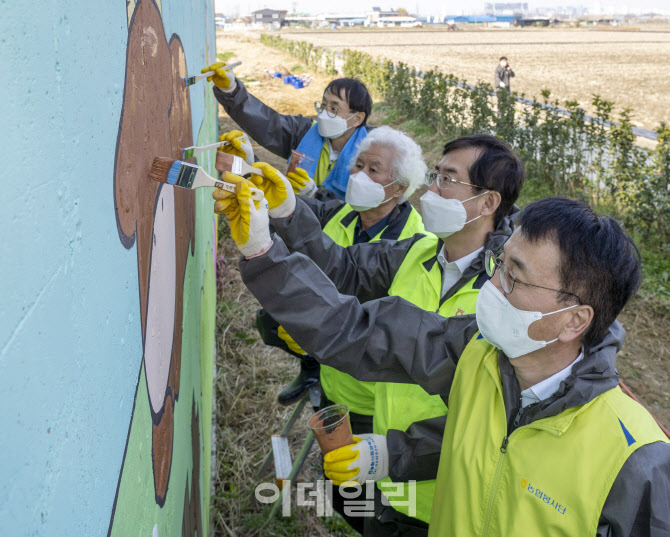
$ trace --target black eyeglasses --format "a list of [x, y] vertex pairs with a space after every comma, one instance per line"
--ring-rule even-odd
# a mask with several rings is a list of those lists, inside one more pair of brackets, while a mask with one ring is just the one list
[[483, 187], [469, 183], [459, 181], [454, 179], [447, 174], [442, 174], [435, 172], [427, 171], [425, 174], [425, 184], [430, 187], [433, 183], [437, 181], [437, 187], [441, 190], [447, 190], [451, 185], [456, 184], [461, 184], [469, 186], [478, 189], [482, 189]]
[[315, 101], [314, 106], [317, 114], [323, 111], [325, 111], [328, 117], [335, 118], [339, 113], [339, 108], [332, 106], [328, 106], [324, 103], [320, 101]]
[[514, 287], [516, 283], [548, 290], [558, 293], [570, 295], [576, 298], [580, 305], [583, 303], [580, 297], [573, 293], [561, 290], [541, 286], [524, 282], [516, 278], [510, 268], [496, 255], [490, 249], [485, 252], [485, 268], [489, 277], [493, 277], [497, 269], [500, 269], [500, 277], [501, 285], [505, 293], [509, 294], [513, 292]]

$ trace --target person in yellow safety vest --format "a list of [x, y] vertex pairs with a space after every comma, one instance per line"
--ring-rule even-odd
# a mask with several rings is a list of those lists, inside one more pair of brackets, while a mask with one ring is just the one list
[[[213, 93], [228, 115], [239, 125], [241, 129], [262, 146], [278, 156], [289, 159], [293, 150], [297, 150], [313, 158], [314, 162], [307, 171], [318, 187], [322, 186], [344, 199], [352, 158], [361, 142], [372, 128], [366, 125], [372, 109], [372, 99], [365, 85], [359, 80], [351, 78], [341, 78], [331, 81], [324, 90], [322, 100], [315, 104], [317, 119], [296, 115], [280, 114], [249, 93], [242, 81], [236, 78], [232, 70], [224, 68], [225, 63], [219, 62], [203, 68], [202, 72], [215, 71], [214, 75], [207, 79], [214, 82]], [[251, 163], [255, 158], [249, 153], [250, 143], [246, 151], [247, 162]], [[233, 141], [222, 134], [221, 140]]]
[[[260, 302], [317, 359], [362, 380], [420, 384], [427, 392], [448, 397], [449, 406], [429, 536], [509, 536], [514, 535], [667, 537], [670, 524], [670, 442], [645, 409], [619, 389], [616, 356], [625, 333], [616, 319], [641, 282], [640, 254], [633, 240], [613, 218], [597, 214], [585, 203], [564, 198], [548, 198], [529, 204], [521, 214], [517, 227], [500, 255], [487, 251], [485, 262], [492, 279], [480, 290], [475, 315], [444, 318], [394, 296], [361, 303], [354, 297], [342, 295], [315, 263], [299, 253], [290, 253], [280, 238], [254, 222], [267, 211], [261, 204], [245, 222], [231, 221], [231, 227], [244, 228], [258, 246], [248, 249], [241, 239], [238, 245], [246, 257], [239, 262], [243, 281]], [[382, 441], [374, 435], [325, 455], [325, 474], [337, 481], [376, 479], [388, 474], [388, 457]], [[249, 206], [247, 189], [242, 188], [226, 209], [226, 217], [236, 204]], [[314, 320], [337, 319], [336, 326]]]
[[[400, 131], [384, 126], [375, 129], [363, 140], [355, 156], [345, 201], [317, 189], [305, 171], [299, 168], [288, 176], [295, 193], [313, 213], [319, 222], [308, 230], [312, 234], [324, 233], [341, 247], [380, 240], [401, 240], [425, 232], [420, 215], [407, 200], [422, 182], [426, 171], [421, 149], [410, 137]], [[265, 343], [279, 347], [301, 358], [301, 369], [297, 378], [278, 394], [279, 404], [291, 404], [300, 399], [308, 388], [320, 380], [324, 396], [322, 407], [336, 402], [349, 405], [352, 428], [358, 433], [372, 433], [372, 415], [374, 408], [374, 384], [361, 383], [347, 375], [327, 367], [319, 371], [318, 361], [303, 352], [264, 310], [259, 310], [257, 325]]]
[[[524, 180], [523, 165], [506, 144], [490, 135], [475, 135], [450, 141], [444, 146], [442, 159], [425, 178], [430, 187], [420, 200], [425, 228], [439, 236], [416, 237], [395, 243], [385, 241], [342, 248], [326, 238], [303, 232], [316, 226], [313, 215], [299, 202], [291, 218], [272, 220], [273, 226], [291, 250], [303, 253], [314, 260], [342, 293], [355, 296], [364, 301], [391, 295], [399, 296], [419, 307], [447, 317], [474, 313], [478, 293], [488, 278], [484, 268], [485, 249], [499, 251], [512, 232], [513, 221], [519, 212], [514, 206]], [[364, 519], [365, 535], [393, 535], [397, 530], [411, 528], [416, 535], [425, 535], [429, 523], [447, 407], [446, 401], [438, 395], [429, 395], [419, 386], [406, 384], [376, 383], [373, 428], [375, 434], [386, 435], [393, 469], [390, 476], [398, 488], [393, 497], [383, 496], [381, 490], [388, 483], [379, 483], [375, 492], [375, 516]], [[402, 483], [408, 471], [420, 476], [414, 490], [417, 496], [415, 513], [410, 515], [405, 496], [408, 492]]]

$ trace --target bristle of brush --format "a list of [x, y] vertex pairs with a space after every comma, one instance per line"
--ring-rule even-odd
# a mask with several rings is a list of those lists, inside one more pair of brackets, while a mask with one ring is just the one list
[[167, 179], [168, 184], [174, 185], [177, 181], [183, 164], [184, 164], [181, 160], [176, 160], [172, 165], [169, 171]]
[[155, 157], [152, 164], [149, 174], [149, 177], [153, 180], [160, 182], [167, 183], [169, 178], [170, 172], [174, 163], [179, 162], [171, 158], [163, 157]]
[[185, 149], [183, 152], [183, 159], [188, 159], [193, 157], [195, 148], [192, 147], [192, 148]]
[[217, 171], [222, 172], [231, 171], [234, 161], [234, 155], [220, 151], [217, 151], [216, 156], [216, 161], [215, 166]]

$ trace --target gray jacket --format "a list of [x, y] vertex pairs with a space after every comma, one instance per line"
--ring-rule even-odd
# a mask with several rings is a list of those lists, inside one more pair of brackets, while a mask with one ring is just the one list
[[500, 83], [503, 83], [508, 92], [510, 91], [510, 78], [515, 76], [514, 72], [510, 69], [507, 69], [498, 64], [494, 72], [494, 88], [497, 92], [497, 90], [501, 89]]
[[[429, 393], [448, 397], [460, 354], [478, 329], [474, 315], [444, 318], [435, 313], [422, 310], [399, 297], [386, 297], [361, 304], [357, 298], [340, 294], [325, 274], [309, 258], [297, 253], [290, 254], [282, 240], [275, 236], [274, 244], [266, 254], [240, 263], [243, 281], [260, 302], [287, 330], [302, 347], [321, 362], [339, 369], [363, 381], [417, 383]], [[597, 536], [634, 536], [667, 537], [670, 533], [670, 444], [655, 443], [638, 448], [628, 459], [617, 476], [602, 510]], [[602, 343], [585, 350], [585, 355], [553, 397], [518, 412], [520, 389], [509, 360], [501, 352], [499, 360], [506, 408], [514, 426], [521, 426], [542, 418], [558, 414], [564, 409], [583, 404], [618, 384], [615, 358], [624, 336], [623, 328], [616, 322]]]
[[296, 149], [300, 141], [311, 127], [313, 120], [307, 117], [280, 114], [249, 93], [243, 83], [238, 78], [236, 89], [229, 93], [224, 92], [215, 86], [213, 90], [216, 99], [223, 107], [227, 114], [239, 125], [241, 129], [262, 146], [278, 156], [288, 159], [291, 155], [291, 150]]
[[[336, 286], [339, 292], [359, 298], [361, 302], [388, 296], [388, 291], [400, 267], [411, 247], [426, 235], [418, 234], [411, 238], [400, 241], [383, 240], [372, 243], [360, 244], [342, 248], [321, 232], [318, 218], [313, 213], [313, 209], [303, 200], [297, 198], [295, 212], [291, 217], [271, 220], [271, 224], [290, 250], [305, 254], [321, 268]], [[484, 248], [498, 251], [513, 232], [513, 225], [519, 214], [518, 208], [514, 207], [512, 214], [501, 221], [494, 232], [490, 233]], [[483, 251], [466, 270], [459, 281], [454, 284], [442, 298], [442, 302], [454, 295], [462, 286], [475, 276], [485, 274]], [[428, 262], [436, 262], [442, 243], [440, 240], [434, 258]]]
[[[389, 241], [385, 240], [342, 248], [322, 233], [319, 224], [320, 217], [315, 217], [310, 203], [297, 200], [296, 209], [292, 217], [271, 220], [275, 229], [290, 249], [307, 255], [319, 266], [335, 285], [340, 293], [355, 296], [362, 302], [388, 296], [388, 291], [400, 267], [411, 247], [425, 236], [420, 234], [402, 241]], [[396, 482], [406, 481], [410, 479], [427, 480], [436, 478], [446, 419], [446, 415], [414, 423], [406, 431], [388, 430], [387, 435], [391, 471], [390, 476]], [[475, 276], [479, 276], [475, 283], [475, 288], [480, 288], [488, 278], [484, 269], [484, 251], [464, 271], [461, 278], [441, 297], [440, 304], [454, 295], [458, 290]], [[484, 248], [498, 251], [511, 234], [520, 210], [515, 207], [511, 216], [504, 218], [489, 236]], [[434, 257], [426, 263], [435, 264], [443, 243], [439, 240]]]

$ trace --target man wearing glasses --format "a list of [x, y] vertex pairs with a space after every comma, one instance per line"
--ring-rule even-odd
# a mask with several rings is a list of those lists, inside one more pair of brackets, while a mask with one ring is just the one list
[[[398, 296], [423, 309], [448, 317], [474, 313], [479, 291], [488, 279], [485, 269], [485, 249], [499, 251], [512, 232], [512, 221], [518, 210], [514, 206], [524, 180], [523, 165], [508, 146], [493, 136], [477, 135], [453, 140], [445, 145], [442, 160], [425, 176], [429, 189], [420, 200], [425, 229], [435, 235], [419, 235], [397, 242], [385, 240], [342, 248], [318, 231], [318, 222], [305, 203], [298, 199], [292, 217], [270, 220], [290, 250], [306, 254], [324, 271], [342, 294], [355, 296], [362, 302], [388, 296]], [[418, 385], [383, 383], [375, 384], [373, 424], [375, 448], [389, 461], [389, 470], [384, 483], [375, 488], [376, 509], [374, 517], [366, 518], [364, 535], [392, 535], [400, 529], [412, 529], [414, 535], [426, 534], [430, 517], [439, 457], [447, 411], [447, 400], [439, 395], [430, 395]], [[382, 498], [381, 489], [390, 486], [391, 479], [399, 491], [397, 499]], [[409, 479], [420, 480], [411, 491], [403, 482]], [[416, 493], [415, 509], [410, 507], [407, 496]]]
[[[670, 442], [647, 411], [620, 390], [615, 358], [625, 335], [616, 318], [637, 289], [641, 280], [640, 255], [633, 241], [613, 218], [596, 214], [586, 203], [560, 198], [549, 198], [531, 204], [521, 213], [516, 229], [500, 255], [488, 250], [483, 256], [490, 280], [484, 284], [477, 298], [476, 315], [443, 317], [421, 309], [396, 296], [363, 303], [339, 293], [328, 278], [302, 255], [290, 254], [280, 239], [271, 237], [265, 228], [247, 226], [254, 237], [262, 234], [263, 253], [240, 262], [241, 274], [246, 285], [270, 313], [283, 323], [301, 345], [321, 361], [363, 380], [416, 384], [450, 402], [434, 496], [429, 536], [449, 535], [667, 536], [670, 529]], [[385, 470], [379, 456], [370, 456], [370, 442], [366, 439], [325, 454], [325, 474], [337, 481], [375, 479]], [[314, 323], [315, 319], [338, 319], [337, 327]], [[281, 298], [267, 281], [282, 282]]]
[[[262, 146], [278, 156], [288, 159], [294, 149], [315, 159], [310, 169], [306, 170], [317, 186], [322, 186], [344, 200], [352, 160], [358, 146], [367, 134], [369, 128], [366, 123], [372, 109], [372, 100], [365, 85], [357, 79], [342, 78], [331, 81], [324, 91], [322, 101], [315, 103], [317, 120], [299, 115], [283, 115], [266, 105], [248, 92], [243, 82], [236, 78], [232, 71], [223, 69], [222, 64], [214, 64], [202, 70], [213, 71], [217, 74], [210, 78], [214, 83], [213, 91], [216, 99], [241, 129]], [[244, 143], [246, 138], [242, 132], [234, 131], [222, 135], [221, 139], [244, 147], [244, 158], [249, 162], [254, 160], [250, 144]], [[232, 140], [232, 134], [240, 140]]]

